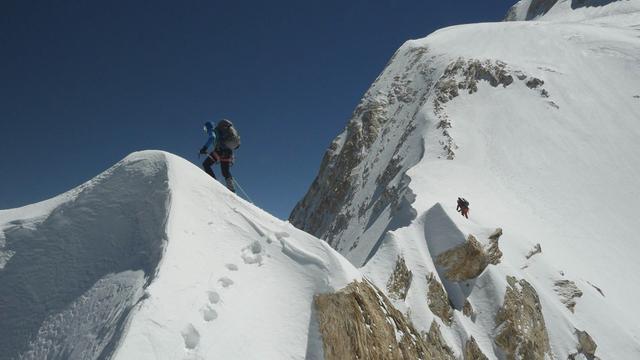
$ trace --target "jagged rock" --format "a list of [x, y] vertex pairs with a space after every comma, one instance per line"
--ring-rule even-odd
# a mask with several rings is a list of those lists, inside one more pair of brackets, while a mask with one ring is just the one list
[[320, 330], [322, 336], [325, 359], [330, 360], [355, 359], [383, 359], [387, 360], [406, 359], [454, 359], [453, 355], [447, 353], [446, 348], [438, 331], [425, 336], [420, 335], [410, 321], [399, 311], [392, 304], [384, 294], [369, 282], [361, 282], [355, 281], [343, 289], [335, 293], [315, 295], [314, 302], [317, 312]]
[[503, 351], [507, 359], [512, 360], [519, 359], [544, 360], [546, 354], [550, 354], [550, 348], [548, 335], [538, 295], [534, 288], [524, 278], [518, 281], [515, 277], [507, 276], [508, 286], [505, 295], [503, 304], [496, 316], [497, 335], [494, 341], [499, 348]]
[[485, 251], [482, 245], [473, 235], [469, 235], [466, 242], [437, 256], [436, 261], [436, 265], [443, 267], [445, 270], [444, 275], [448, 280], [455, 281], [462, 281], [474, 278], [481, 274], [489, 264], [498, 264], [503, 253], [498, 248], [498, 239], [493, 240]]
[[535, 89], [543, 85], [544, 83], [544, 81], [540, 79], [533, 77], [534, 78], [530, 78], [526, 83], [526, 86], [532, 89]]
[[477, 342], [472, 335], [469, 340], [466, 342], [464, 350], [464, 360], [489, 360], [482, 352], [477, 344]]
[[534, 246], [534, 248], [525, 256], [527, 260], [528, 259], [529, 259], [535, 255], [542, 252], [541, 247], [541, 246], [539, 243]]
[[427, 296], [428, 300], [428, 305], [431, 311], [443, 321], [446, 325], [451, 325], [453, 318], [453, 311], [447, 294], [441, 283], [436, 279], [434, 274], [430, 273], [427, 277], [427, 282], [429, 287]]
[[490, 265], [491, 264], [496, 265], [500, 263], [503, 254], [499, 247], [499, 243], [498, 245], [499, 240], [503, 233], [502, 228], [497, 228], [489, 237], [490, 243], [486, 250]]
[[425, 334], [425, 339], [431, 352], [434, 360], [435, 359], [451, 360], [455, 359], [453, 352], [449, 346], [445, 342], [440, 331], [440, 327], [436, 321], [432, 321], [429, 332]]
[[473, 319], [475, 315], [475, 313], [473, 308], [471, 304], [466, 298], [463, 307], [463, 313], [464, 315]]
[[496, 228], [492, 234], [488, 237], [491, 240], [495, 240], [495, 241], [499, 240], [499, 238], [503, 235], [503, 231], [502, 228]]
[[412, 277], [412, 273], [407, 267], [404, 258], [400, 256], [398, 256], [394, 270], [389, 279], [387, 285], [387, 289], [390, 297], [394, 298], [398, 300], [404, 300], [406, 297], [409, 288], [411, 284]]
[[590, 360], [600, 359], [594, 355], [597, 348], [597, 344], [595, 342], [587, 332], [576, 329], [575, 328], [578, 339], [578, 347], [577, 352], [569, 355], [567, 360], [576, 360], [581, 353], [585, 357]]
[[[383, 214], [387, 208], [393, 214], [403, 210], [396, 204], [410, 198], [410, 192], [402, 178], [407, 169], [414, 165], [417, 159], [407, 162], [404, 158], [410, 137], [416, 135], [414, 103], [424, 105], [431, 95], [435, 79], [436, 64], [434, 58], [429, 56], [427, 47], [416, 47], [396, 52], [389, 64], [400, 62], [405, 63], [404, 67], [388, 66], [365, 94], [356, 108], [344, 131], [333, 141], [322, 160], [319, 172], [303, 199], [297, 203], [289, 218], [291, 224], [326, 241], [335, 249], [349, 249], [356, 259], [350, 259], [362, 266], [369, 249], [357, 248], [373, 246], [368, 242], [358, 242], [349, 235], [348, 227], [353, 226], [359, 229]], [[381, 227], [369, 230], [367, 237], [381, 237], [392, 228]], [[360, 190], [374, 186], [382, 190], [369, 197], [361, 195]], [[404, 129], [402, 136], [397, 136], [397, 128]], [[355, 216], [365, 224], [354, 221]]]
[[574, 281], [566, 280], [559, 280], [554, 283], [554, 289], [561, 299], [561, 302], [573, 313], [575, 309], [576, 303], [576, 299], [582, 296], [583, 292], [578, 288]]
[[585, 331], [581, 331], [576, 329], [576, 333], [578, 337], [579, 346], [578, 350], [583, 353], [591, 357], [595, 356], [595, 352], [597, 348], [597, 345], [590, 335]]

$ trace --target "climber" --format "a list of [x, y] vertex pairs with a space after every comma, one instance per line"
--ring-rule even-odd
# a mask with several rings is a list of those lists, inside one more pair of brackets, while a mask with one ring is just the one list
[[[240, 145], [240, 137], [230, 120], [223, 119], [214, 127], [214, 123], [207, 121], [204, 125], [204, 130], [208, 136], [208, 140], [200, 150], [199, 154], [207, 156], [202, 165], [206, 173], [215, 179], [217, 179], [211, 167], [217, 162], [220, 162], [222, 174], [225, 179], [226, 186], [230, 191], [235, 192], [234, 181], [229, 169], [233, 164], [234, 159], [233, 150], [237, 149]], [[213, 145], [213, 150], [208, 153], [208, 148]]]
[[469, 202], [465, 199], [460, 197], [458, 197], [457, 202], [457, 206], [456, 210], [461, 213], [464, 217], [468, 219], [469, 206]]

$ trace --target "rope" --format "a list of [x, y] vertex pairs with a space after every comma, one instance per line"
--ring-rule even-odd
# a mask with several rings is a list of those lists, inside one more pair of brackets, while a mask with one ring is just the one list
[[254, 204], [254, 203], [248, 195], [240, 185], [234, 177], [233, 180], [234, 183], [240, 190], [244, 195], [247, 200], [251, 203]]

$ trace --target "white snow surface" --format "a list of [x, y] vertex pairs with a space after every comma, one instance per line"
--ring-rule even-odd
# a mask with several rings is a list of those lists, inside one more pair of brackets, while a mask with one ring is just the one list
[[70, 192], [48, 201], [22, 208], [0, 211], [3, 251], [13, 253], [0, 271], [0, 288], [11, 290], [0, 292], [0, 358], [5, 359], [214, 359], [323, 359], [321, 341], [312, 307], [314, 294], [334, 291], [361, 277], [359, 271], [325, 243], [266, 213], [236, 196], [189, 162], [169, 153], [146, 151], [132, 154], [93, 180]]
[[[388, 103], [388, 110], [397, 120], [409, 115], [416, 124], [416, 133], [401, 145], [410, 153], [384, 162], [375, 162], [402, 137], [403, 127], [385, 129], [351, 175], [360, 190], [341, 213], [357, 214], [377, 185], [364, 179], [380, 175], [392, 160], [409, 171], [397, 175], [387, 188], [408, 186], [414, 198], [409, 209], [384, 208], [373, 225], [363, 230], [363, 220], [354, 216], [334, 241], [338, 249], [364, 272], [379, 288], [385, 288], [399, 254], [404, 257], [414, 277], [406, 300], [394, 299], [394, 304], [411, 318], [419, 330], [426, 331], [435, 319], [458, 357], [466, 340], [472, 335], [489, 359], [503, 359], [493, 340], [496, 334], [495, 315], [502, 303], [508, 275], [529, 281], [539, 293], [551, 345], [551, 358], [565, 359], [578, 348], [575, 329], [586, 330], [598, 344], [596, 355], [604, 359], [640, 359], [640, 312], [635, 302], [640, 297], [639, 222], [632, 205], [640, 202], [640, 10], [639, 1], [620, 1], [603, 6], [572, 9], [562, 0], [540, 21], [491, 23], [456, 26], [440, 30], [423, 39], [409, 41], [402, 46], [367, 93], [365, 99], [431, 87], [443, 75], [447, 66], [458, 59], [503, 62], [515, 81], [508, 86], [492, 87], [488, 81], [478, 81], [478, 91], [470, 95], [466, 90], [443, 106], [452, 126], [447, 131], [455, 144], [455, 158], [447, 161], [442, 150], [442, 130], [433, 106], [434, 90], [425, 101]], [[498, 226], [504, 230], [499, 246], [504, 253], [500, 265], [490, 265], [477, 279], [461, 283], [447, 282], [433, 261], [439, 253], [463, 242], [470, 233], [483, 243]], [[446, 326], [425, 307], [427, 288], [425, 277], [432, 272], [442, 281], [455, 308], [454, 325]], [[553, 288], [557, 280], [573, 280], [584, 295], [576, 299], [575, 314], [567, 309]], [[455, 210], [458, 195], [470, 200], [470, 219], [463, 219]], [[476, 312], [474, 320], [461, 315], [463, 299], [468, 299]], [[545, 81], [539, 89], [530, 89], [516, 74]], [[527, 253], [539, 243], [543, 252], [527, 259]], [[379, 244], [380, 229], [396, 229], [384, 232]], [[542, 97], [541, 87], [549, 93]]]
[[[87, 184], [51, 200], [21, 208], [0, 211], [0, 288], [12, 290], [0, 292], [0, 359], [322, 359], [322, 346], [312, 305], [314, 294], [334, 291], [363, 275], [384, 290], [398, 255], [403, 256], [414, 277], [406, 299], [392, 302], [425, 332], [435, 320], [456, 355], [461, 356], [464, 343], [472, 335], [489, 359], [504, 359], [494, 342], [496, 331], [495, 316], [503, 301], [508, 275], [529, 281], [538, 291], [551, 345], [551, 359], [565, 359], [578, 348], [575, 329], [586, 330], [598, 344], [596, 355], [603, 359], [640, 359], [640, 313], [635, 302], [640, 297], [639, 222], [633, 208], [640, 200], [640, 19], [636, 0], [572, 9], [568, 1], [560, 1], [538, 21], [464, 25], [439, 30], [427, 38], [405, 42], [369, 91], [382, 97], [398, 88], [397, 78], [414, 88], [433, 86], [449, 64], [458, 59], [504, 62], [515, 82], [506, 87], [493, 87], [481, 80], [475, 93], [464, 92], [443, 106], [452, 126], [447, 130], [455, 144], [453, 161], [442, 156], [442, 130], [433, 108], [434, 92], [427, 88], [425, 102], [395, 103], [394, 117], [410, 116], [416, 128], [409, 137], [403, 137], [404, 128], [390, 129], [385, 138], [405, 142], [397, 158], [391, 159], [393, 145], [377, 141], [355, 172], [381, 174], [392, 160], [408, 171], [397, 174], [389, 186], [408, 187], [410, 195], [400, 202], [401, 212], [387, 207], [370, 219], [352, 219], [337, 242], [344, 258], [322, 241], [279, 220], [230, 193], [195, 166], [171, 154], [154, 151], [134, 153]], [[462, 283], [447, 281], [432, 259], [472, 234], [484, 244], [497, 226], [505, 230], [499, 245], [504, 254], [500, 265], [490, 265], [479, 277]], [[426, 276], [432, 272], [443, 283], [455, 308], [453, 325], [447, 326], [428, 309]], [[573, 280], [582, 292], [572, 313], [564, 306], [553, 286], [557, 280]], [[354, 214], [376, 188], [365, 184], [348, 207]], [[543, 80], [548, 98], [516, 78], [517, 73]], [[458, 195], [471, 201], [469, 220], [454, 211]], [[459, 311], [465, 299], [471, 303], [476, 315], [469, 319]], [[413, 58], [417, 53], [429, 62], [420, 74]], [[538, 243], [543, 252], [527, 259], [525, 255]]]

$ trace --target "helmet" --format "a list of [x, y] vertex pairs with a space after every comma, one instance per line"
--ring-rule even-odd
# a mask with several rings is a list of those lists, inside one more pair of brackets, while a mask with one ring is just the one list
[[208, 133], [213, 130], [214, 126], [214, 124], [210, 121], [206, 121], [208, 122], [205, 122], [203, 130], [207, 133]]

